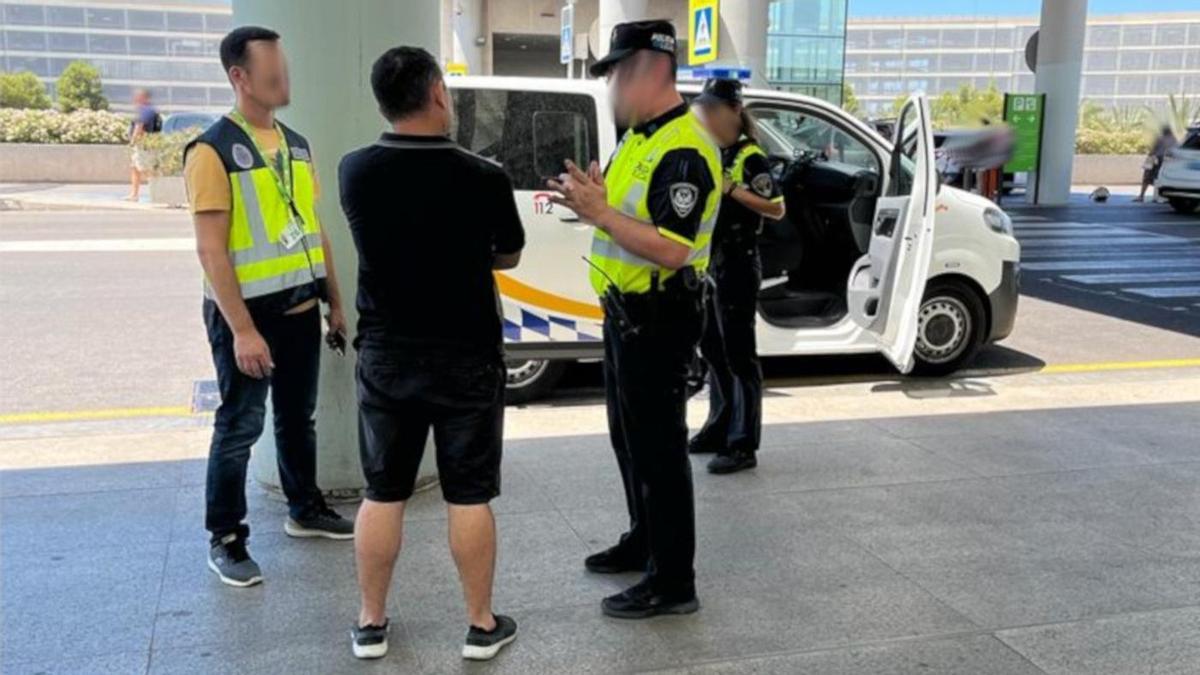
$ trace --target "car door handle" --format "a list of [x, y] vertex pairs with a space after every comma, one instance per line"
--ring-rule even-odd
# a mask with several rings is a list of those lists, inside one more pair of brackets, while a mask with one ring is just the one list
[[889, 209], [880, 212], [875, 221], [874, 234], [890, 238], [893, 234], [899, 218], [899, 210]]

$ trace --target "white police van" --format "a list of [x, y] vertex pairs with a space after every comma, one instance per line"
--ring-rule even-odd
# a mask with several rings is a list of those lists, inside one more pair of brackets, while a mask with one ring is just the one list
[[[759, 241], [764, 277], [758, 300], [758, 346], [763, 356], [880, 352], [902, 372], [950, 373], [968, 363], [982, 344], [1005, 338], [1012, 331], [1018, 299], [1019, 246], [1007, 215], [986, 199], [937, 183], [928, 105], [921, 96], [908, 100], [895, 126], [902, 142], [887, 141], [863, 122], [823, 100], [783, 92], [747, 89], [744, 98], [780, 180], [787, 206], [787, 218], [766, 224]], [[593, 158], [605, 164], [619, 139], [602, 82], [540, 78], [449, 77], [456, 108], [455, 138], [465, 148], [501, 163], [511, 177], [528, 239], [520, 267], [497, 274], [509, 367], [509, 401], [538, 399], [552, 389], [569, 361], [601, 357], [602, 313], [588, 281], [586, 262], [593, 231], [572, 213], [551, 203], [544, 178], [559, 173], [565, 157], [585, 167]], [[698, 92], [698, 85], [680, 86], [687, 97]]]

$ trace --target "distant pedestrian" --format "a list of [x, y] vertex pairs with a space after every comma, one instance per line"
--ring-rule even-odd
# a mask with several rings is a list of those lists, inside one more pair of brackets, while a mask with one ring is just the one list
[[307, 139], [277, 120], [275, 112], [289, 103], [287, 66], [277, 33], [266, 28], [246, 26], [231, 31], [220, 43], [220, 58], [235, 91], [235, 109], [212, 124], [185, 148], [184, 172], [196, 236], [196, 246], [205, 276], [203, 313], [222, 400], [216, 412], [208, 462], [205, 524], [211, 535], [208, 566], [226, 584], [243, 587], [261, 583], [262, 572], [247, 550], [245, 481], [252, 446], [263, 432], [268, 392], [272, 403], [275, 442], [280, 481], [289, 506], [283, 530], [291, 537], [353, 538], [353, 523], [328, 507], [317, 484], [317, 441], [315, 423], [322, 331], [319, 301], [329, 303], [327, 343], [336, 350], [344, 340], [345, 324], [330, 243], [314, 210], [320, 192]]
[[134, 118], [131, 123], [128, 141], [131, 155], [130, 192], [125, 200], [135, 202], [139, 200], [141, 186], [145, 173], [149, 167], [148, 154], [143, 145], [145, 135], [159, 133], [162, 129], [162, 117], [151, 101], [151, 93], [145, 89], [137, 89], [134, 93], [132, 101], [135, 108]]
[[1146, 191], [1156, 180], [1167, 153], [1178, 145], [1177, 139], [1169, 125], [1163, 125], [1161, 130], [1143, 164], [1143, 176], [1139, 196], [1132, 201], [1139, 202], [1144, 202]]
[[[489, 660], [516, 637], [515, 621], [491, 610], [496, 551], [496, 527], [489, 502], [500, 494], [505, 371], [502, 359], [502, 331], [493, 271], [517, 266], [525, 239], [510, 180], [499, 164], [468, 152], [449, 138], [453, 106], [438, 61], [422, 48], [396, 47], [380, 56], [369, 74], [375, 99], [390, 128], [373, 144], [346, 154], [339, 167], [341, 203], [359, 255], [357, 374], [360, 454], [367, 487], [356, 527], [356, 560], [362, 607], [352, 630], [352, 653], [359, 658], [382, 658], [388, 651], [387, 597], [401, 544], [405, 505], [412, 495], [427, 438], [432, 427], [442, 495], [447, 505], [450, 550], [462, 585], [468, 623], [462, 657], [475, 660]], [[428, 579], [412, 578], [408, 584], [424, 584]]]

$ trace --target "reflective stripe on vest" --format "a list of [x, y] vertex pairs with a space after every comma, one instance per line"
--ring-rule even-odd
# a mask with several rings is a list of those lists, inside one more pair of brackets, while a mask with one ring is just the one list
[[[691, 111], [664, 124], [649, 137], [628, 130], [609, 166], [605, 178], [610, 206], [635, 219], [652, 224], [647, 201], [650, 181], [661, 158], [669, 151], [681, 148], [694, 148], [703, 157], [711, 173], [714, 187], [709, 193], [703, 206], [700, 225], [685, 264], [702, 273], [708, 267], [713, 229], [716, 223], [721, 194], [719, 182], [722, 175], [719, 149]], [[597, 229], [592, 242], [590, 260], [594, 266], [590, 271], [590, 281], [597, 294], [603, 294], [610, 284], [609, 279], [624, 293], [643, 293], [649, 291], [652, 275], [656, 270], [661, 284], [675, 273], [622, 248], [605, 232]]]
[[[324, 252], [321, 242], [320, 230], [314, 207], [314, 181], [309, 162], [292, 157], [293, 199], [303, 221], [304, 238], [290, 249], [280, 243], [280, 236], [291, 220], [291, 214], [286, 201], [280, 193], [269, 168], [261, 167], [229, 173], [232, 205], [228, 248], [243, 298], [248, 299], [271, 294], [306, 284], [326, 276]], [[205, 283], [205, 296], [213, 297], [211, 287]]]
[[731, 178], [735, 183], [744, 184], [744, 162], [752, 155], [761, 155], [765, 157], [766, 155], [760, 147], [753, 142], [749, 142], [743, 147], [738, 152], [731, 163], [729, 173]]

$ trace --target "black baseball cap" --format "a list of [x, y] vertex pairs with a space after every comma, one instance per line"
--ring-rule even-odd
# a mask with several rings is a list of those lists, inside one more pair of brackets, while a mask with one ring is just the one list
[[725, 78], [709, 78], [703, 86], [701, 94], [694, 101], [703, 105], [721, 103], [731, 106], [741, 105], [743, 101], [743, 84], [740, 80]]
[[601, 77], [607, 74], [616, 64], [640, 50], [655, 51], [675, 56], [676, 36], [674, 26], [668, 20], [646, 20], [617, 24], [613, 29], [610, 39], [610, 49], [607, 55], [589, 67], [589, 73], [594, 77]]

